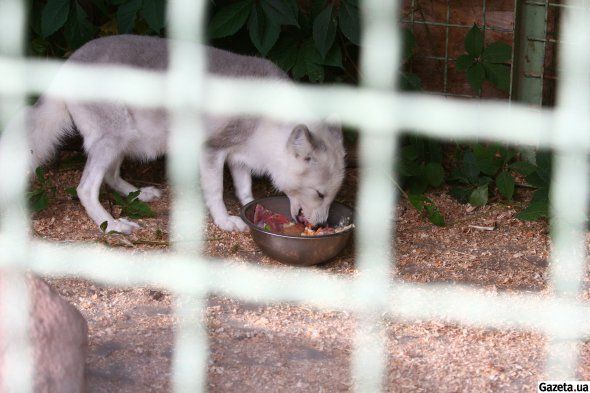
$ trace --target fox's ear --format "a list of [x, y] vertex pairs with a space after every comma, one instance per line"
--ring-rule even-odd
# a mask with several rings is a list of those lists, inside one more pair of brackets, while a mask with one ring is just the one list
[[291, 153], [297, 158], [301, 158], [307, 160], [305, 161], [310, 161], [314, 148], [314, 143], [313, 136], [309, 130], [305, 125], [297, 125], [292, 131], [287, 142], [287, 150]]

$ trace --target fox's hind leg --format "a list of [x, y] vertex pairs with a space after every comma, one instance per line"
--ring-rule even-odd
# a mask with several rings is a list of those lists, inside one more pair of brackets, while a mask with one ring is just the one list
[[123, 160], [123, 156], [114, 162], [106, 173], [105, 176], [105, 182], [114, 190], [125, 196], [140, 189], [140, 193], [138, 199], [142, 201], [147, 202], [161, 198], [162, 193], [158, 188], [150, 186], [139, 188], [136, 187], [121, 178], [120, 173], [120, 167]]
[[135, 229], [140, 227], [135, 223], [122, 218], [116, 220], [111, 216], [101, 204], [99, 200], [99, 194], [101, 185], [107, 171], [118, 158], [112, 156], [112, 147], [108, 146], [93, 146], [93, 149], [89, 151], [87, 160], [80, 183], [77, 188], [77, 195], [90, 218], [99, 226], [106, 221], [107, 223], [106, 233], [114, 231], [126, 234], [130, 233]]

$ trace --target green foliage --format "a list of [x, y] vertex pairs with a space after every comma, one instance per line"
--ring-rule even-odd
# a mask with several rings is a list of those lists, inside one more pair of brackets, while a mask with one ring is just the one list
[[402, 180], [403, 186], [410, 194], [421, 194], [425, 192], [428, 187], [438, 187], [442, 185], [444, 181], [444, 170], [442, 166], [443, 153], [441, 144], [436, 141], [417, 137], [411, 137], [406, 139], [400, 151], [400, 157], [397, 168]]
[[56, 188], [52, 180], [46, 176], [45, 172], [42, 167], [38, 167], [35, 172], [35, 186], [31, 191], [27, 193], [28, 202], [31, 209], [36, 212], [41, 211], [47, 208], [50, 196], [54, 196], [56, 192]]
[[65, 189], [65, 191], [72, 199], [73, 200], [77, 200], [79, 199], [77, 193], [77, 189], [74, 187], [69, 187]]
[[129, 193], [129, 195], [124, 198], [118, 193], [113, 193], [112, 195], [116, 205], [121, 206], [122, 210], [122, 214], [133, 219], [156, 216], [154, 212], [153, 212], [148, 204], [138, 199], [139, 195], [141, 191], [137, 189], [137, 191]]
[[[225, 2], [214, 7], [208, 30], [209, 38], [215, 40], [231, 38], [238, 39], [247, 32], [248, 43], [252, 45], [259, 54], [272, 60], [297, 80], [305, 79], [311, 82], [323, 82], [329, 70], [336, 69], [340, 70], [335, 74], [344, 74], [344, 57], [352, 58], [351, 47], [359, 45], [359, 21], [358, 0], [334, 0], [314, 1], [308, 6], [300, 6], [297, 0], [276, 1], [272, 0], [242, 0], [235, 2]], [[350, 75], [356, 73], [349, 70]]]
[[397, 169], [402, 181], [403, 187], [407, 192], [407, 198], [417, 211], [426, 215], [430, 222], [438, 226], [445, 226], [444, 217], [434, 202], [423, 194], [430, 187], [439, 187], [443, 184], [445, 175], [443, 166], [442, 165], [443, 153], [441, 144], [436, 141], [417, 137], [409, 137], [405, 139], [400, 151], [399, 159], [397, 165]]
[[115, 231], [109, 231], [108, 233], [106, 232], [108, 227], [108, 221], [105, 221], [100, 224], [99, 228], [103, 235], [113, 234], [114, 233], [118, 233]]
[[438, 208], [432, 200], [424, 195], [420, 195], [410, 194], [407, 198], [417, 211], [426, 215], [431, 223], [438, 226], [445, 226], [445, 222], [444, 217]]
[[549, 218], [549, 198], [552, 162], [552, 157], [550, 152], [546, 151], [538, 151], [535, 158], [536, 164], [534, 165], [527, 162], [515, 163], [511, 166], [513, 170], [524, 176], [527, 183], [536, 188], [529, 206], [517, 214], [516, 218], [532, 221], [541, 218]]
[[469, 203], [473, 206], [478, 207], [486, 205], [495, 190], [506, 200], [511, 201], [514, 195], [515, 181], [511, 173], [511, 165], [515, 158], [517, 151], [495, 144], [486, 145], [482, 144], [476, 144], [465, 150], [458, 150], [463, 157], [459, 159], [460, 164], [451, 172], [450, 180], [459, 184], [449, 190], [449, 194], [462, 203]]
[[101, 35], [132, 33], [156, 35], [163, 33], [165, 22], [165, 0], [92, 0], [88, 1], [80, 0], [31, 0], [31, 37], [30, 50], [37, 55], [65, 56], [91, 39]]
[[501, 90], [508, 91], [510, 87], [510, 66], [508, 63], [512, 58], [512, 47], [506, 43], [500, 42], [495, 42], [484, 48], [484, 35], [480, 28], [474, 24], [465, 37], [464, 45], [466, 54], [459, 56], [456, 61], [457, 70], [466, 72], [468, 81], [471, 87], [480, 95], [483, 83], [487, 81]]

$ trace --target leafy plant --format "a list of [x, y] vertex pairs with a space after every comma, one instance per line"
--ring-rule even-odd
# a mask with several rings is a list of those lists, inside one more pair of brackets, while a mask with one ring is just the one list
[[426, 215], [430, 222], [441, 227], [445, 225], [444, 217], [434, 202], [423, 193], [430, 187], [440, 187], [444, 181], [445, 173], [442, 164], [443, 152], [441, 144], [433, 140], [416, 137], [407, 137], [401, 149], [397, 169], [402, 181], [406, 194], [408, 200], [417, 211]]
[[433, 201], [429, 198], [424, 195], [408, 195], [408, 199], [414, 208], [420, 213], [426, 214], [426, 215], [431, 223], [438, 226], [445, 226], [445, 222], [444, 217], [441, 212]]
[[535, 158], [536, 164], [532, 164], [528, 162], [516, 162], [510, 166], [515, 171], [524, 176], [527, 183], [536, 188], [529, 206], [517, 214], [516, 217], [523, 220], [532, 221], [542, 218], [549, 218], [549, 198], [552, 162], [552, 156], [550, 152], [546, 151], [537, 151]]
[[115, 234], [120, 234], [120, 232], [115, 231], [111, 231], [107, 232], [108, 225], [108, 221], [105, 221], [100, 224], [99, 228], [103, 236]]
[[153, 212], [148, 204], [138, 199], [139, 195], [141, 191], [137, 190], [128, 194], [128, 196], [124, 197], [117, 193], [112, 194], [115, 204], [121, 207], [123, 216], [124, 215], [134, 219], [140, 218], [151, 217], [155, 216], [155, 213]]
[[501, 90], [508, 91], [510, 87], [510, 65], [506, 64], [512, 57], [512, 47], [506, 43], [500, 42], [494, 42], [484, 48], [484, 35], [481, 29], [475, 23], [467, 34], [464, 41], [464, 45], [466, 53], [458, 57], [456, 61], [457, 70], [462, 71], [466, 71], [469, 84], [479, 95], [484, 81], [488, 81]]
[[208, 29], [209, 39], [219, 39], [236, 35], [243, 30], [247, 31], [250, 42], [262, 56], [270, 58], [284, 70], [291, 73], [294, 79], [300, 80], [306, 78], [312, 82], [321, 82], [325, 80], [327, 67], [344, 68], [343, 62], [344, 54], [350, 45], [358, 46], [360, 41], [360, 32], [358, 0], [327, 0], [310, 2], [309, 6], [300, 5], [296, 0], [275, 1], [271, 0], [241, 0], [217, 8], [212, 17]]
[[92, 0], [88, 1], [80, 0], [31, 0], [31, 25], [32, 31], [31, 50], [38, 55], [64, 56], [98, 35], [134, 33], [145, 34], [162, 34], [165, 23], [165, 0]]
[[459, 166], [450, 174], [450, 180], [461, 184], [449, 190], [450, 195], [462, 203], [468, 203], [476, 207], [484, 206], [488, 203], [489, 195], [496, 190], [501, 196], [510, 201], [513, 197], [515, 186], [515, 182], [511, 172], [511, 164], [516, 155], [516, 151], [496, 144], [475, 144], [469, 149], [459, 152], [463, 154]]
[[56, 188], [52, 180], [46, 176], [44, 169], [38, 166], [35, 171], [35, 188], [31, 191], [27, 193], [30, 208], [36, 212], [46, 209], [48, 205], [50, 195], [54, 196], [56, 192]]
[[401, 148], [400, 153], [400, 159], [398, 163], [398, 171], [402, 179], [403, 187], [411, 194], [421, 194], [425, 192], [428, 187], [438, 187], [442, 185], [444, 181], [444, 169], [442, 165], [443, 153], [441, 144], [433, 140], [416, 137], [408, 137]]

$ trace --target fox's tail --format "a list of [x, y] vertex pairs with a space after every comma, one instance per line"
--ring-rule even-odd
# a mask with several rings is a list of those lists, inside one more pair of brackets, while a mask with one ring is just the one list
[[0, 140], [0, 154], [9, 156], [12, 149], [10, 145], [12, 139], [11, 135], [16, 132], [22, 132], [17, 128], [25, 127], [27, 134], [27, 138], [30, 150], [30, 153], [27, 158], [27, 166], [30, 173], [34, 172], [35, 168], [47, 162], [53, 155], [59, 144], [65, 136], [72, 132], [74, 128], [71, 117], [64, 102], [58, 100], [41, 98], [34, 106], [26, 107], [10, 120], [2, 133]]
[[58, 146], [65, 136], [71, 133], [74, 128], [73, 122], [71, 117], [64, 102], [60, 100], [46, 99], [41, 99], [37, 104], [29, 108], [28, 113], [27, 125], [29, 134], [29, 144], [31, 151], [30, 169], [32, 170], [48, 161], [54, 154]]

